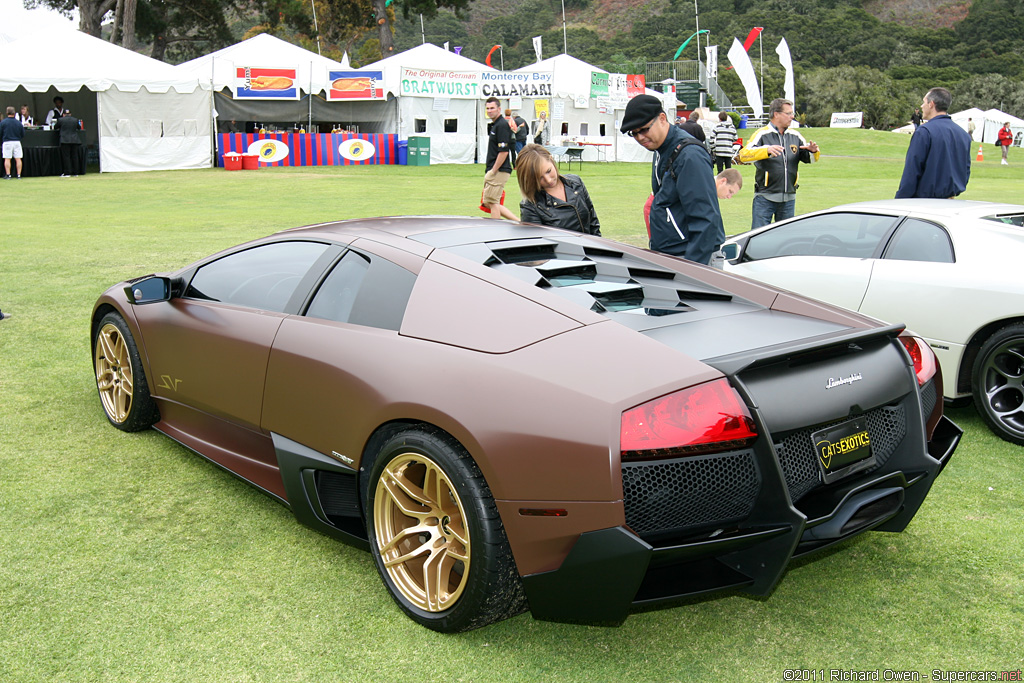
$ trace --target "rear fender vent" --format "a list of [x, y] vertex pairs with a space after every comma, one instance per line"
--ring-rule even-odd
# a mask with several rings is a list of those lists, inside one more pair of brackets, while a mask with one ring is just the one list
[[316, 482], [317, 494], [322, 508], [327, 515], [341, 517], [360, 517], [360, 511], [359, 498], [355, 476], [317, 469], [316, 476]]

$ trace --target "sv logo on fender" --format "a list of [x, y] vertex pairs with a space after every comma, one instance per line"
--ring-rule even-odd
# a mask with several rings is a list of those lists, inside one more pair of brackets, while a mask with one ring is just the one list
[[173, 378], [169, 375], [160, 375], [160, 383], [156, 386], [176, 392], [182, 380]]

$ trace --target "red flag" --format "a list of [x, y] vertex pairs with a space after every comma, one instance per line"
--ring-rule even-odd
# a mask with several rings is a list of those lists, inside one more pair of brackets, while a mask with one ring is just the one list
[[487, 66], [491, 67], [491, 57], [495, 51], [497, 50], [502, 46], [498, 45], [494, 45], [487, 55], [485, 62]]
[[751, 31], [743, 44], [744, 51], [749, 51], [750, 47], [760, 34], [764, 30], [763, 27], [754, 27]]

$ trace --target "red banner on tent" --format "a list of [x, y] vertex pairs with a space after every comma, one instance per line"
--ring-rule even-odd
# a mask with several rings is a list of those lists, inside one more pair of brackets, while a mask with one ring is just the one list
[[645, 75], [641, 74], [627, 74], [626, 81], [627, 97], [631, 99], [636, 96], [644, 93], [645, 89]]

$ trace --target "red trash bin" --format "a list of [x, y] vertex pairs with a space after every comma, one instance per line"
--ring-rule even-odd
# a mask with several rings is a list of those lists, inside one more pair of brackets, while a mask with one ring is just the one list
[[225, 170], [234, 171], [242, 169], [243, 157], [242, 153], [232, 152], [228, 152], [223, 155], [223, 162]]
[[242, 168], [245, 170], [255, 170], [259, 168], [259, 156], [256, 154], [242, 154]]

